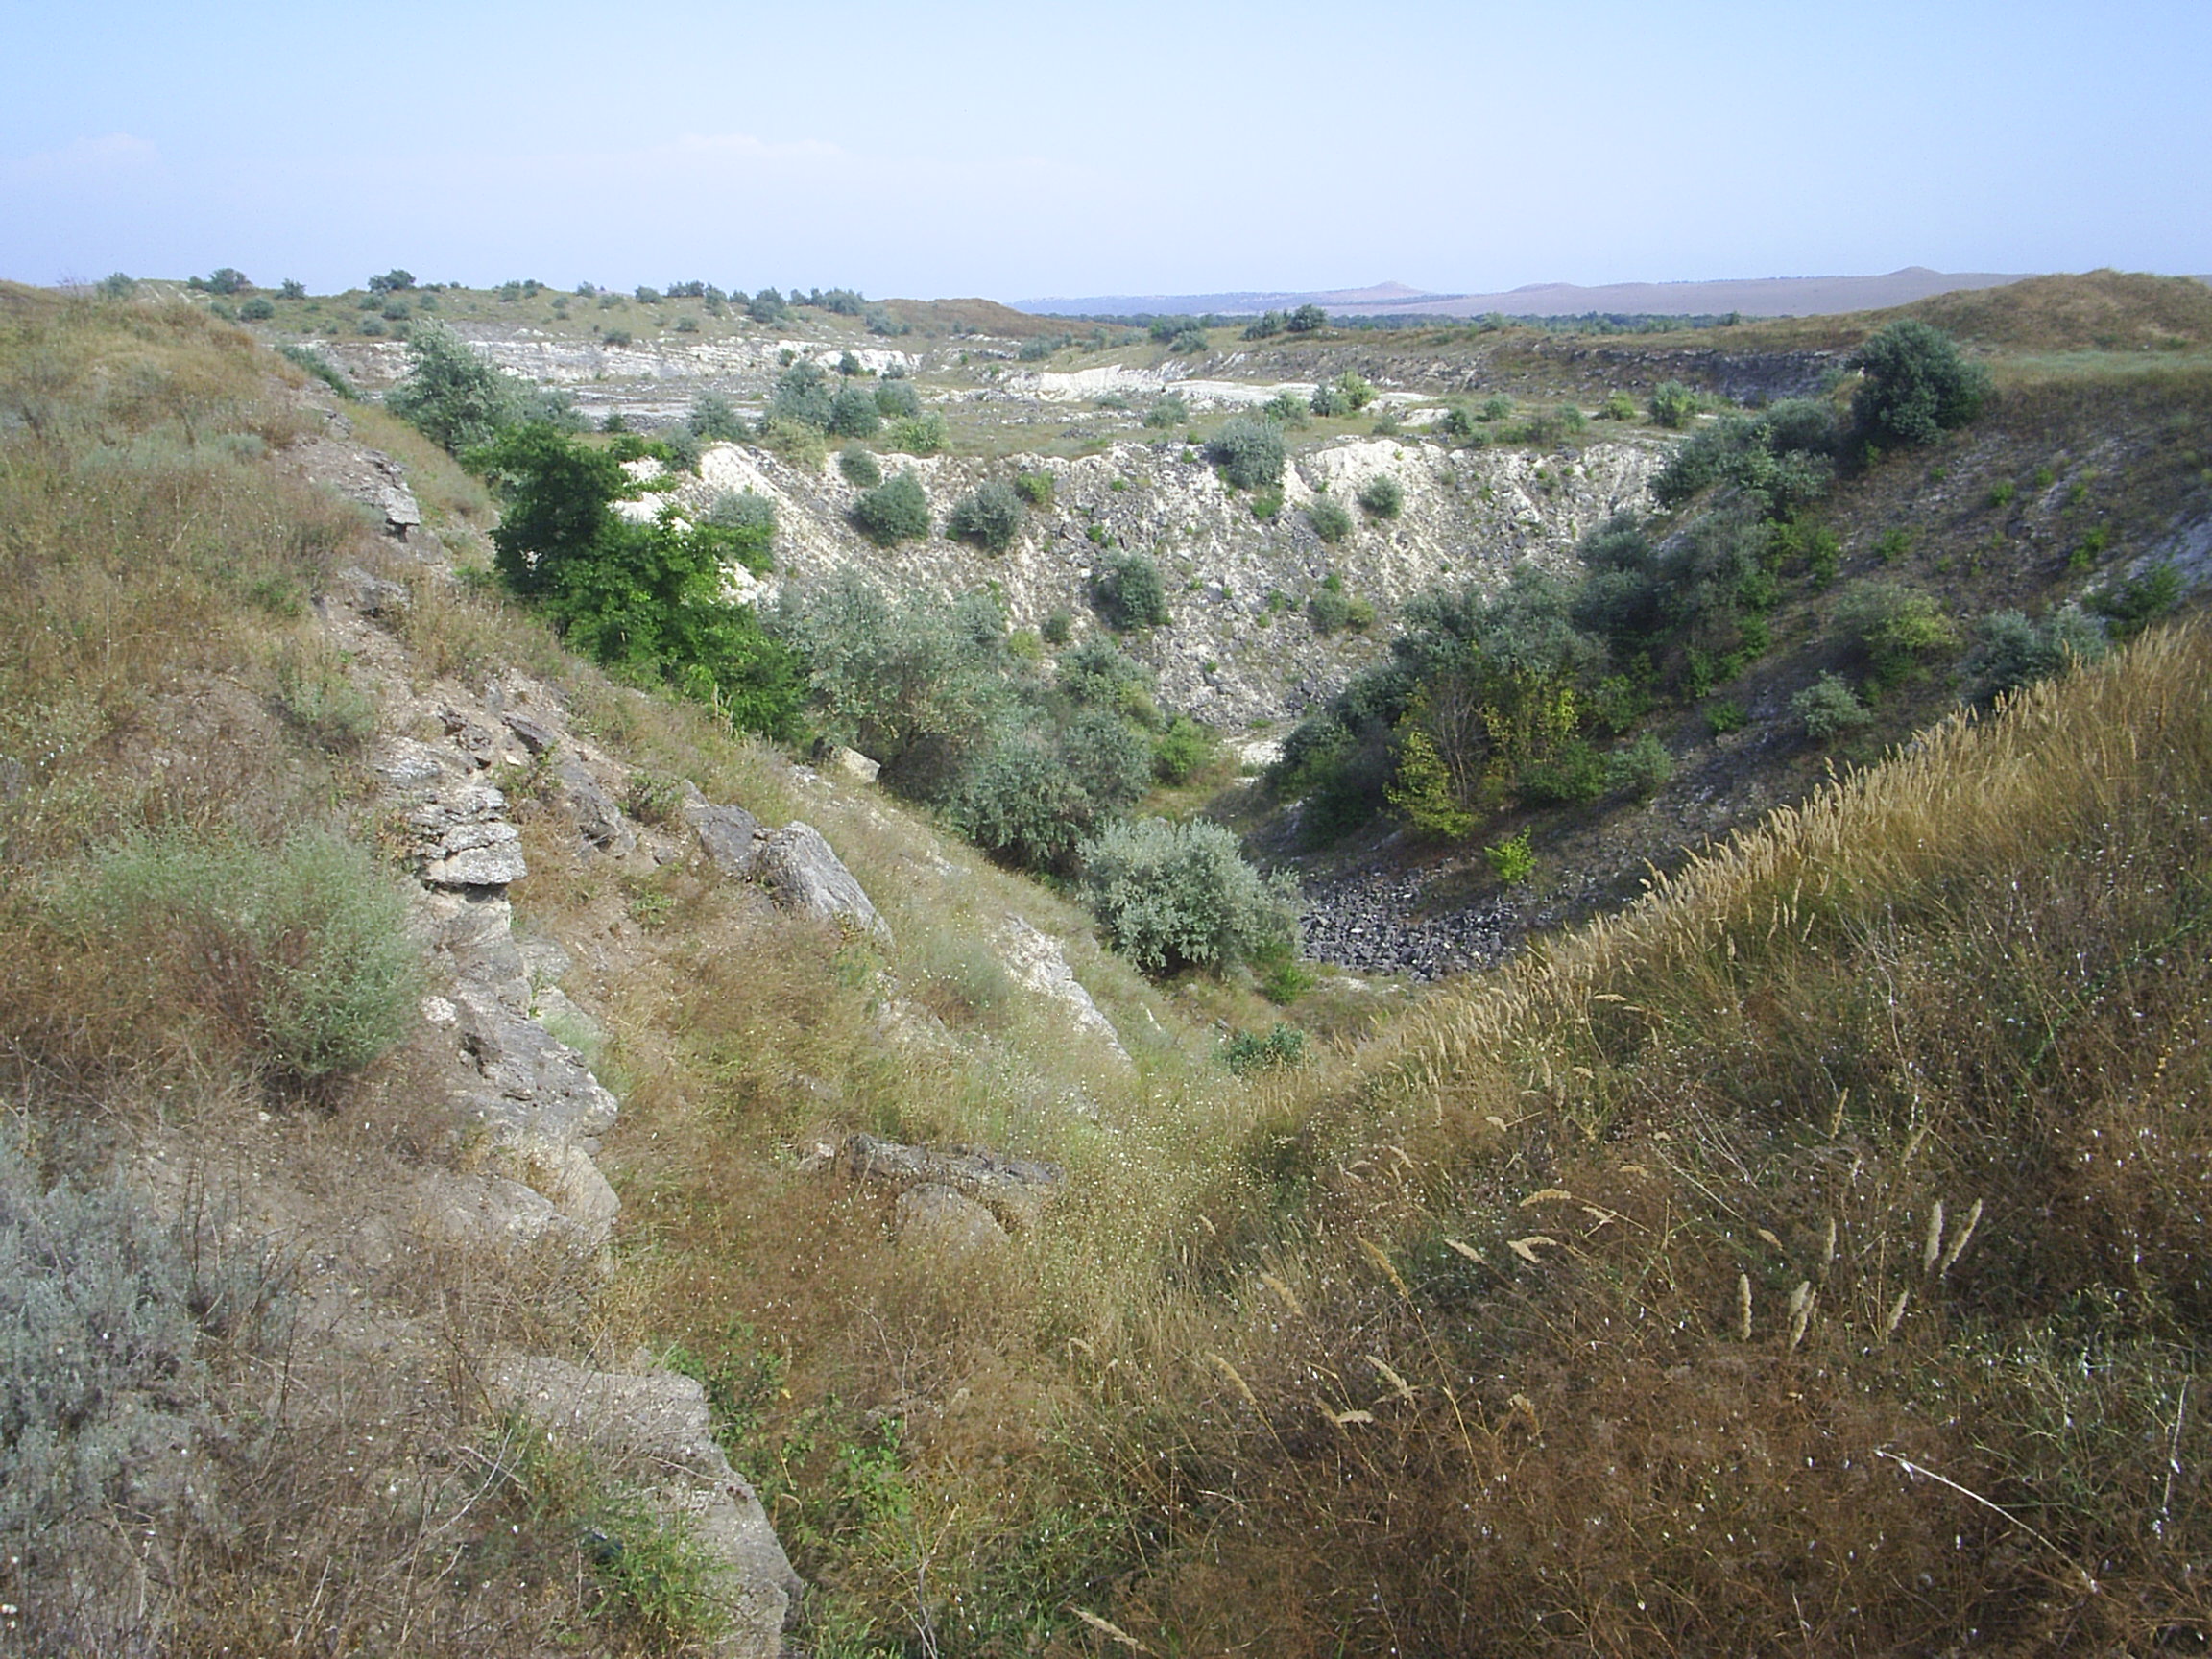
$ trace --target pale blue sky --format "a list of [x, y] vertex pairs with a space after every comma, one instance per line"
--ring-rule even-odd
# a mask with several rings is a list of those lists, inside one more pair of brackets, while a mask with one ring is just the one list
[[0, 0], [0, 276], [34, 282], [239, 267], [263, 283], [297, 276], [321, 292], [398, 263], [426, 280], [855, 286], [872, 295], [998, 297], [1352, 286], [1388, 278], [1453, 292], [1521, 284], [1864, 273], [1918, 263], [1947, 270], [2212, 272], [2212, 12], [2207, 0], [1810, 5], [1595, 0], [1322, 7], [1300, 4], [891, 5], [541, 3], [204, 8], [117, 0], [92, 11]]

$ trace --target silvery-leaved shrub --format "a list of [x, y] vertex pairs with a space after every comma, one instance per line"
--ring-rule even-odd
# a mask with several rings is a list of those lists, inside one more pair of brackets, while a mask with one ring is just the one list
[[1117, 948], [1147, 973], [1171, 972], [1189, 965], [1221, 971], [1252, 957], [1271, 945], [1295, 936], [1295, 894], [1286, 878], [1265, 878], [1242, 858], [1235, 834], [1217, 824], [1145, 818], [1115, 824], [1081, 848], [1085, 896]]

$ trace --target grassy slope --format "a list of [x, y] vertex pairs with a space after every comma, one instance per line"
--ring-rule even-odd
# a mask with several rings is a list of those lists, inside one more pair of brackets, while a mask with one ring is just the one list
[[2212, 781], [2211, 642], [2195, 631], [2157, 637], [2116, 665], [2040, 691], [1992, 723], [1956, 723], [1689, 870], [1644, 905], [1442, 999], [1339, 1074], [1286, 1101], [1213, 1200], [1184, 1328], [1125, 1397], [1162, 1402], [1148, 1438], [1178, 1449], [1155, 1480], [1176, 1543], [1114, 1612], [1141, 1636], [1174, 1630], [1191, 1651], [1236, 1636], [1278, 1651], [1398, 1650], [1927, 1650], [1980, 1635], [2000, 1649], [2144, 1645], [2161, 1627], [2202, 1628], [2206, 1431], [2183, 1396], [2205, 1359], [2200, 1101], [2212, 1072], [2204, 1033], [2212, 853], [2203, 807]]
[[[898, 930], [889, 960], [761, 919], [682, 871], [620, 877], [574, 863], [549, 818], [527, 822], [536, 875], [516, 896], [526, 923], [582, 947], [579, 998], [607, 1022], [627, 1113], [608, 1151], [629, 1204], [620, 1270], [588, 1318], [609, 1340], [680, 1344], [714, 1382], [738, 1451], [816, 1587], [810, 1650], [854, 1654], [928, 1639], [947, 1651], [1072, 1650], [1094, 1608], [1165, 1652], [1399, 1650], [1941, 1647], [1974, 1627], [2015, 1645], [2130, 1641], [2198, 1620], [2200, 1420], [2180, 1391], [2201, 1362], [2200, 1169], [2206, 848], [2198, 813], [2212, 763], [2203, 640], [2176, 636], [1984, 726], [1956, 726], [1689, 872], [1647, 906], [1438, 999], [1413, 1022], [1286, 1080], [1239, 1085], [1213, 1066], [1207, 1019], [1258, 1014], [1227, 993], [1159, 994], [1079, 944], [1076, 962], [1137, 1054], [1132, 1074], [1089, 1064], [1008, 990], [975, 936], [1006, 907], [1074, 935], [1076, 916], [863, 799], [802, 797], [693, 712], [609, 686], [501, 606], [425, 586], [408, 639], [425, 676], [526, 661], [621, 754], [771, 809], [818, 815]], [[10, 397], [84, 425], [49, 479], [11, 437], [9, 753], [41, 757], [7, 821], [12, 904], [113, 824], [270, 805], [271, 825], [365, 787], [345, 757], [272, 733], [154, 787], [124, 762], [172, 689], [269, 691], [260, 664], [330, 559], [373, 546], [227, 436], [294, 429], [242, 337], [158, 310], [64, 309], [11, 292]], [[1069, 1191], [1016, 1251], [989, 1260], [921, 1261], [887, 1244], [882, 1203], [798, 1166], [815, 1134], [857, 1125], [1047, 1153], [1069, 1166]], [[176, 1074], [159, 1051], [81, 1053], [39, 975], [10, 971], [11, 1025], [57, 1032], [33, 1106], [49, 1122]], [[279, 1555], [228, 1561], [280, 1634], [318, 1591]], [[955, 1039], [932, 1060], [886, 1046], [881, 967]], [[483, 503], [431, 452], [406, 457], [457, 542]], [[363, 1135], [406, 1084], [399, 1071], [365, 1077], [334, 1132]], [[151, 469], [128, 485], [78, 459], [94, 440], [136, 442]], [[1938, 1263], [1980, 1199], [1973, 1239], [1947, 1271], [1920, 1267], [1938, 1199]], [[1885, 1452], [1940, 1472], [2006, 1511], [1906, 1474]], [[1814, 1295], [1794, 1343], [1791, 1294]]]

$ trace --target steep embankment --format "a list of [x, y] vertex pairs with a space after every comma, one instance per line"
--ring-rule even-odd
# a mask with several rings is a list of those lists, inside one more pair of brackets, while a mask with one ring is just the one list
[[[853, 527], [850, 511], [858, 493], [830, 464], [804, 469], [748, 445], [712, 445], [702, 458], [699, 482], [681, 485], [673, 497], [695, 510], [722, 492], [755, 489], [779, 505], [778, 575], [752, 590], [765, 601], [782, 582], [805, 584], [851, 567], [898, 588], [919, 583], [950, 593], [991, 587], [1017, 627], [1037, 628], [1057, 612], [1072, 617], [1074, 637], [1104, 625], [1092, 614], [1092, 577], [1122, 550], [1145, 553], [1161, 567], [1172, 620], [1124, 642], [1158, 673], [1160, 702], [1232, 733], [1292, 717], [1334, 691], [1382, 646], [1408, 597], [1448, 579], [1499, 581], [1520, 560], [1565, 563], [1587, 529], [1642, 499], [1664, 450], [1635, 440], [1593, 444], [1573, 457], [1505, 449], [1458, 450], [1415, 440], [1349, 440], [1298, 454], [1285, 474], [1281, 511], [1268, 522], [1185, 445], [1118, 445], [1105, 454], [1070, 460], [1017, 456], [998, 463], [953, 456], [884, 459], [921, 481], [938, 524], [957, 499], [983, 480], [1033, 469], [1052, 478], [1052, 505], [1030, 513], [1016, 541], [1000, 555], [939, 537], [878, 548]], [[1399, 483], [1405, 503], [1398, 517], [1382, 519], [1352, 505], [1353, 527], [1341, 542], [1324, 542], [1308, 514], [1323, 497], [1351, 506], [1361, 487], [1382, 476]], [[1306, 604], [1332, 575], [1376, 610], [1370, 629], [1323, 635], [1309, 622]]]

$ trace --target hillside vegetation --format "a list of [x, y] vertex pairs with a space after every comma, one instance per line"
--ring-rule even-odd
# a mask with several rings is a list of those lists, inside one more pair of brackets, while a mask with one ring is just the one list
[[[685, 464], [668, 436], [539, 434], [466, 469], [417, 431], [182, 303], [0, 291], [0, 901], [16, 949], [0, 967], [0, 1527], [16, 1651], [210, 1654], [731, 1652], [700, 1533], [589, 1448], [524, 1422], [494, 1383], [517, 1354], [700, 1384], [712, 1431], [806, 1583], [789, 1648], [829, 1659], [914, 1654], [2186, 1650], [2212, 1639], [2204, 1411], [2207, 923], [2212, 921], [2212, 638], [2171, 589], [2054, 645], [1968, 710], [1960, 637], [1896, 672], [1826, 630], [1855, 584], [1907, 587], [1937, 619], [2128, 590], [2200, 501], [2202, 370], [1995, 364], [1990, 411], [1907, 451], [1794, 443], [1789, 407], [1703, 421], [1675, 511], [1611, 568], [1657, 584], [1670, 538], [1726, 533], [1738, 563], [1709, 607], [1603, 636], [1647, 669], [1646, 729], [1693, 783], [1757, 770], [1783, 806], [1614, 912], [1415, 998], [1275, 957], [1231, 972], [1118, 886], [1150, 851], [1241, 870], [1207, 825], [1101, 835], [1089, 914], [1050, 811], [985, 857], [967, 794], [912, 787], [941, 817], [738, 731], [764, 686], [839, 737], [910, 723], [886, 782], [950, 769], [960, 720], [911, 724], [926, 697], [974, 693], [1009, 778], [1087, 719], [1155, 769], [1094, 796], [1187, 813], [1225, 780], [1161, 785], [1172, 724], [1118, 653], [1071, 645], [1047, 679], [1032, 619], [899, 595], [952, 673], [897, 682], [863, 653], [837, 685], [824, 617], [763, 639], [701, 563], [773, 559], [760, 510], [637, 517], [622, 457]], [[560, 725], [557, 742], [485, 750], [529, 866], [510, 890], [535, 1003], [621, 1100], [597, 1157], [622, 1202], [604, 1248], [434, 1238], [413, 1196], [501, 1166], [447, 1095], [450, 1009], [390, 757], [468, 740], [502, 708]], [[864, 887], [881, 925], [808, 921], [723, 872], [687, 827], [685, 786], [777, 824], [804, 813]], [[1474, 774], [1451, 803], [1559, 870], [1614, 871], [1573, 837], [1650, 814], [1631, 780], [1591, 818], [1512, 798], [1553, 750]], [[869, 1168], [919, 1149], [1021, 1174], [1016, 1198], [949, 1233]], [[1584, 669], [1561, 576], [1428, 613], [1431, 641], [1536, 634]], [[404, 541], [308, 474], [373, 448], [405, 471], [423, 524]], [[1830, 773], [1791, 699], [1826, 671], [1874, 699]], [[620, 781], [604, 836], [582, 835], [563, 760], [591, 754]], [[1719, 691], [1789, 740], [1730, 745], [1704, 713]], [[1787, 533], [1786, 591], [1746, 607], [1743, 584]], [[1099, 1022], [1032, 977], [1042, 938]], [[589, 512], [565, 518], [546, 478], [575, 479]], [[522, 535], [540, 508], [577, 534]]]

